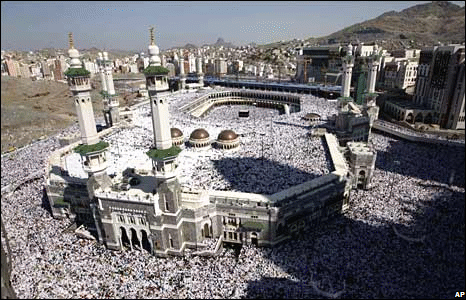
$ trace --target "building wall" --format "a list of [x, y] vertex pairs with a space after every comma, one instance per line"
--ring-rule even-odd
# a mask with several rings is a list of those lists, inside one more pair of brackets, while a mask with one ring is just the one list
[[465, 77], [465, 68], [464, 57], [463, 62], [457, 66], [455, 72], [457, 76], [455, 80], [456, 84], [453, 91], [452, 102], [451, 108], [447, 125], [447, 128], [454, 129], [465, 129]]
[[[461, 78], [461, 69], [460, 65], [462, 60], [464, 61], [464, 46], [458, 45], [451, 45], [435, 48], [430, 68], [429, 78], [427, 82], [427, 90], [425, 94], [421, 96], [428, 107], [434, 110], [434, 123], [439, 125], [444, 128], [451, 128], [455, 127], [455, 118], [460, 121], [461, 105], [461, 100], [465, 96], [457, 93], [458, 87], [461, 92], [461, 83], [457, 83]], [[464, 73], [464, 68], [462, 72]]]
[[10, 58], [7, 58], [5, 61], [7, 68], [8, 75], [12, 77], [17, 77], [18, 75], [18, 70], [17, 68], [14, 60]]

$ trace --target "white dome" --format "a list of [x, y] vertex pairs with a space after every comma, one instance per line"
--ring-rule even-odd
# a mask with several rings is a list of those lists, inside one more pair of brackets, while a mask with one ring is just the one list
[[159, 50], [158, 46], [154, 45], [150, 45], [148, 48], [149, 52], [149, 55], [157, 55], [159, 54]]
[[79, 52], [77, 49], [73, 48], [68, 50], [69, 57], [71, 58], [70, 63], [70, 67], [73, 68], [79, 68], [81, 67], [81, 63], [79, 59]]
[[69, 48], [68, 53], [71, 58], [79, 58], [79, 51], [77, 49], [73, 48], [71, 49], [70, 50]]

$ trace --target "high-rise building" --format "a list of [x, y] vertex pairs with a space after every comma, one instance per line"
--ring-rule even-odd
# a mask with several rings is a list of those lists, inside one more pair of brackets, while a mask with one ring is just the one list
[[[450, 45], [437, 47], [433, 50], [427, 49], [421, 52], [423, 71], [421, 79], [416, 89], [415, 101], [426, 106], [433, 111], [433, 123], [449, 129], [465, 129], [464, 119], [465, 115], [464, 108], [465, 97], [464, 86], [464, 69], [465, 45]], [[430, 57], [432, 57], [429, 64]]]

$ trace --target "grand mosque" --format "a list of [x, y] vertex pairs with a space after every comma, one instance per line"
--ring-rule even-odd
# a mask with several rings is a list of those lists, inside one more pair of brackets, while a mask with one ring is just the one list
[[[68, 218], [86, 226], [98, 242], [110, 249], [139, 248], [158, 256], [183, 255], [187, 249], [203, 250], [207, 240], [215, 242], [214, 250], [204, 251], [206, 255], [214, 254], [224, 243], [272, 246], [302, 234], [347, 209], [352, 188], [369, 189], [377, 153], [368, 141], [373, 121], [377, 118], [378, 108], [375, 104], [374, 87], [377, 67], [375, 58], [369, 75], [366, 102], [362, 105], [355, 104], [349, 96], [349, 85], [351, 81], [352, 55], [350, 46], [344, 61], [343, 85], [333, 132], [323, 132], [321, 136], [331, 167], [328, 173], [296, 185], [284, 188], [272, 194], [253, 193], [240, 191], [185, 188], [180, 182], [179, 168], [182, 163], [179, 158], [188, 148], [195, 151], [211, 148], [224, 152], [238, 151], [245, 142], [243, 135], [234, 128], [221, 128], [214, 136], [201, 126], [189, 133], [172, 126], [169, 110], [171, 93], [169, 88], [168, 69], [162, 67], [152, 28], [149, 47], [150, 63], [144, 71], [148, 93], [153, 140], [144, 155], [151, 164], [138, 168], [119, 168], [118, 174], [108, 172], [112, 167], [109, 151], [110, 144], [102, 138], [123, 126], [130, 126], [121, 116], [118, 97], [113, 86], [111, 63], [106, 52], [98, 57], [104, 100], [104, 116], [108, 129], [97, 132], [90, 93], [91, 88], [89, 73], [83, 68], [70, 33], [69, 37], [71, 66], [66, 73], [79, 120], [80, 139], [53, 152], [48, 162], [46, 190], [54, 218]], [[301, 111], [301, 98], [295, 95], [243, 90], [237, 91], [215, 91], [196, 98], [179, 108], [194, 119], [203, 119], [212, 108], [224, 105], [235, 105], [275, 108], [286, 116]], [[67, 157], [79, 154], [81, 166], [71, 165]], [[71, 168], [79, 168], [86, 176], [77, 176]], [[319, 120], [320, 116], [313, 114], [311, 120]], [[201, 82], [202, 74], [198, 73]]]

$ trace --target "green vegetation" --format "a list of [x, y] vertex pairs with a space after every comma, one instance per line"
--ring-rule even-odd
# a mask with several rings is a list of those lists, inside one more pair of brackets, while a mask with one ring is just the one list
[[376, 93], [368, 93], [364, 95], [367, 97], [376, 97], [379, 95]]
[[115, 97], [119, 95], [116, 93], [112, 95], [111, 96], [108, 92], [104, 91], [100, 91], [99, 93], [104, 97], [110, 98], [108, 97]]
[[69, 77], [76, 77], [83, 76], [87, 76], [91, 73], [90, 72], [83, 68], [68, 68], [68, 69], [64, 74]]
[[74, 150], [75, 152], [81, 154], [79, 155], [84, 155], [88, 153], [99, 151], [104, 149], [108, 147], [109, 145], [109, 143], [102, 141], [92, 145], [88, 145], [82, 144], [74, 148]]
[[241, 227], [251, 229], [256, 229], [260, 230], [264, 228], [263, 224], [256, 222], [251, 221], [247, 221], [243, 223], [242, 222]]
[[178, 147], [173, 145], [171, 148], [163, 150], [156, 149], [152, 149], [145, 153], [151, 158], [154, 159], [164, 159], [170, 157], [177, 156], [182, 150]]
[[351, 97], [339, 97], [338, 100], [343, 101], [351, 101], [354, 99]]
[[150, 66], [145, 69], [144, 69], [143, 73], [147, 76], [148, 75], [165, 75], [169, 73], [169, 71], [168, 69], [161, 66]]
[[65, 202], [63, 198], [56, 198], [54, 201], [53, 207], [56, 208], [60, 208], [65, 207], [69, 208], [70, 207], [70, 203], [66, 202]]
[[356, 94], [356, 103], [361, 105], [363, 102], [364, 91], [366, 90], [366, 72], [364, 72], [360, 74], [358, 80]]

